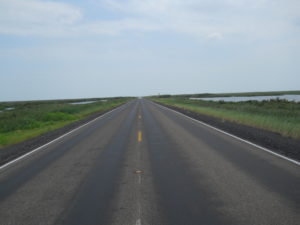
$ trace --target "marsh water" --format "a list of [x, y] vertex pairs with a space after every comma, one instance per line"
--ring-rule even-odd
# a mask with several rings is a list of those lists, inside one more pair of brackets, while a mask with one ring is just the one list
[[240, 97], [234, 97], [236, 96], [228, 97], [217, 97], [199, 98], [189, 98], [192, 100], [197, 100], [216, 101], [220, 101], [231, 102], [250, 101], [259, 101], [270, 100], [275, 99], [273, 100], [279, 99], [283, 99], [289, 101], [291, 101], [300, 102], [300, 95], [278, 95], [276, 96], [258, 96]]
[[13, 107], [8, 107], [3, 110], [0, 110], [0, 113], [5, 112], [3, 111], [8, 111], [16, 109]]
[[84, 101], [80, 102], [76, 102], [68, 103], [73, 105], [84, 104], [88, 104], [96, 102], [97, 101]]

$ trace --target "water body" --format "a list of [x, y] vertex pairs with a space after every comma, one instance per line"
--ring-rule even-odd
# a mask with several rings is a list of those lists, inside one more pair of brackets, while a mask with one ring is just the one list
[[88, 104], [96, 102], [97, 101], [84, 101], [82, 102], [76, 102], [68, 103], [74, 105], [84, 104]]
[[197, 100], [214, 101], [219, 101], [232, 102], [251, 101], [261, 101], [275, 99], [282, 99], [290, 101], [300, 102], [300, 95], [282, 95], [278, 96], [258, 96], [240, 97], [217, 97], [199, 98], [189, 98], [192, 100]]
[[8, 111], [16, 109], [13, 107], [8, 107], [3, 110], [0, 110], [0, 113], [5, 112], [3, 111]]

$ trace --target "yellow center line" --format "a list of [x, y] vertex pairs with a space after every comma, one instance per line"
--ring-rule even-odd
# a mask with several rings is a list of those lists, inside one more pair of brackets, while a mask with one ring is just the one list
[[138, 142], [141, 142], [142, 140], [142, 132], [140, 131], [138, 131]]

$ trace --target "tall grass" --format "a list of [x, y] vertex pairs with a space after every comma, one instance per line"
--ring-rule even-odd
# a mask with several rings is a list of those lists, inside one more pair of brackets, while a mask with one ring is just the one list
[[300, 139], [300, 103], [286, 101], [277, 99], [277, 100], [264, 101], [230, 102], [219, 101], [219, 102], [195, 100], [191, 100], [184, 98], [176, 98], [173, 97], [169, 98], [155, 98], [154, 100], [159, 102], [197, 112], [203, 114], [230, 121], [279, 133], [284, 136]]
[[[113, 98], [106, 101], [107, 102], [99, 101], [94, 103], [78, 105], [72, 105], [68, 102], [74, 102], [77, 100], [49, 101], [19, 102], [0, 103], [0, 121], [0, 148], [23, 141], [30, 138], [37, 136], [48, 131], [56, 129], [65, 125], [79, 120], [93, 113], [105, 111], [126, 102], [130, 98]], [[11, 110], [4, 110], [9, 107], [15, 108]]]

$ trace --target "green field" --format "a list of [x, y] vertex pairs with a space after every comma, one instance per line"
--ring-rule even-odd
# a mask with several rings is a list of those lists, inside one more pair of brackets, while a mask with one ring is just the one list
[[279, 133], [283, 136], [291, 137], [296, 139], [300, 139], [300, 103], [290, 102], [283, 100], [274, 100], [258, 102], [259, 101], [233, 102], [226, 102], [222, 101], [216, 102], [211, 101], [193, 100], [186, 98], [186, 96], [167, 96], [163, 97], [152, 97], [151, 99], [158, 102], [173, 106], [175, 106], [210, 116], [234, 122]]
[[[94, 113], [109, 110], [130, 100], [130, 98], [109, 98], [107, 99], [87, 99], [61, 100], [20, 102], [4, 102], [0, 103], [0, 148], [8, 146], [37, 136], [44, 133], [64, 126], [68, 124], [82, 119]], [[84, 101], [97, 101], [93, 103], [73, 105], [68, 103], [75, 102], [81, 102]]]

